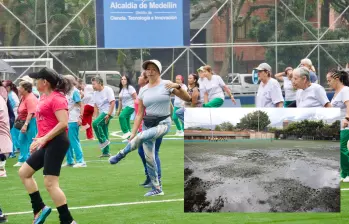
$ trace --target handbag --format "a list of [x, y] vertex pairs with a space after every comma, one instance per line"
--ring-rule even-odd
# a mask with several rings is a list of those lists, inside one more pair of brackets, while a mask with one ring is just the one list
[[26, 121], [25, 120], [21, 120], [17, 119], [14, 124], [14, 127], [19, 130], [21, 130], [24, 125]]
[[149, 128], [155, 127], [156, 126], [162, 121], [169, 117], [170, 115], [160, 117], [156, 116], [145, 115], [143, 119], [144, 125]]
[[[14, 123], [14, 127], [19, 130], [21, 130], [24, 125], [26, 121], [27, 120], [20, 120], [17, 118]], [[19, 108], [22, 102], [23, 98], [21, 98], [18, 108]]]

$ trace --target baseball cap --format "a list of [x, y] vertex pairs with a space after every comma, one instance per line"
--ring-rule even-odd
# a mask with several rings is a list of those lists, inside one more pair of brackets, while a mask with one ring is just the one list
[[19, 81], [24, 81], [28, 82], [32, 84], [34, 83], [32, 78], [31, 78], [27, 75], [24, 76], [20, 78], [19, 77]]
[[267, 71], [271, 72], [271, 66], [269, 64], [265, 63], [261, 63], [256, 69], [255, 67], [255, 70], [262, 71], [266, 70]]
[[48, 81], [52, 86], [56, 86], [59, 80], [62, 79], [61, 75], [60, 75], [54, 70], [46, 67], [35, 73], [30, 73], [29, 76], [30, 78], [35, 79], [44, 79]]
[[148, 64], [154, 64], [158, 69], [161, 74], [162, 70], [162, 66], [160, 62], [161, 61], [156, 60], [152, 59], [154, 60], [148, 60], [143, 63], [142, 67], [145, 71], [147, 68]]

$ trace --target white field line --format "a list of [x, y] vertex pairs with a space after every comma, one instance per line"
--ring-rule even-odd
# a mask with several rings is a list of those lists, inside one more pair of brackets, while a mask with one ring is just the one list
[[[175, 202], [184, 201], [184, 199], [170, 199], [166, 200], [150, 201], [129, 202], [125, 203], [106, 204], [96, 205], [89, 206], [75, 207], [69, 207], [70, 210], [76, 210], [87, 209], [96, 208], [111, 207], [115, 207], [132, 205], [147, 204], [160, 203], [164, 203]], [[6, 215], [17, 215], [30, 214], [34, 213], [31, 211], [27, 211], [23, 212], [18, 212], [6, 213]], [[52, 211], [57, 211], [56, 209], [52, 209]]]
[[349, 191], [349, 188], [342, 188], [341, 191]]

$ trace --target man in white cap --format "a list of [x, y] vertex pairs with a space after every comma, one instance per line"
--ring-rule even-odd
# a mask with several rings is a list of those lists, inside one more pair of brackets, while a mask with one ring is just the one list
[[262, 63], [256, 68], [255, 69], [258, 73], [258, 77], [261, 82], [260, 82], [257, 94], [255, 101], [256, 105], [256, 107], [260, 108], [271, 107], [283, 107], [283, 103], [284, 101], [282, 93], [280, 83], [279, 85], [278, 81], [273, 78], [271, 78], [271, 67], [270, 65], [266, 63]]
[[35, 85], [34, 84], [34, 80], [27, 75], [24, 76], [20, 78], [19, 79], [20, 83], [21, 81], [25, 81], [28, 82], [32, 84], [32, 91], [34, 95], [38, 98], [40, 98], [40, 94]]

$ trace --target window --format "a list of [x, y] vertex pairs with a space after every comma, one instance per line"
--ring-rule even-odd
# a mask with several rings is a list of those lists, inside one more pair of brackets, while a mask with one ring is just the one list
[[249, 20], [246, 20], [244, 24], [242, 26], [238, 27], [237, 28], [237, 39], [248, 39], [248, 34], [252, 28], [252, 23], [251, 19], [247, 19]]
[[245, 83], [251, 84], [255, 84], [253, 82], [252, 76], [245, 76], [244, 79]]
[[108, 85], [118, 87], [120, 83], [120, 80], [121, 78], [119, 74], [106, 74], [106, 81]]

